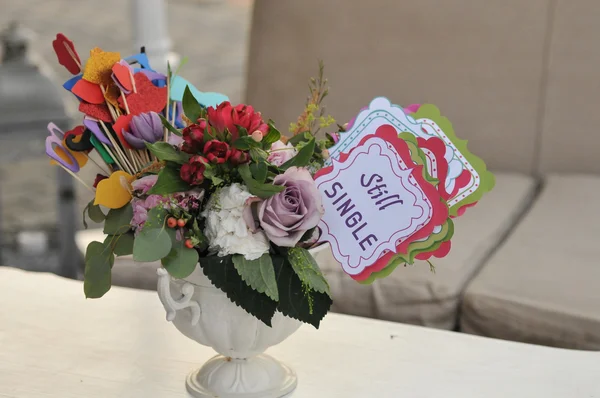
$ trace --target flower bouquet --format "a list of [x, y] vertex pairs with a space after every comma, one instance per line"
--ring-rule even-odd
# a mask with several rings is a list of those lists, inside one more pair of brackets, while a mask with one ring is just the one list
[[[169, 319], [185, 335], [221, 353], [187, 378], [188, 391], [198, 397], [213, 396], [278, 397], [291, 392], [297, 383], [293, 371], [262, 352], [292, 334], [304, 322], [317, 328], [332, 304], [330, 288], [319, 266], [319, 257], [331, 246], [335, 259], [351, 277], [364, 284], [386, 276], [398, 265], [447, 255], [454, 227], [451, 219], [460, 215], [494, 185], [482, 161], [468, 153], [465, 143], [456, 139], [447, 119], [441, 117], [437, 108], [427, 105], [404, 109], [378, 97], [348, 125], [340, 126], [324, 110], [323, 101], [328, 92], [321, 63], [318, 76], [310, 80], [310, 97], [287, 137], [250, 105], [233, 105], [221, 94], [201, 92], [169, 67], [166, 75], [152, 69], [144, 52], [124, 59], [117, 53], [94, 48], [83, 66], [72, 42], [60, 33], [53, 43], [59, 62], [75, 75], [63, 85], [78, 98], [84, 122], [66, 133], [50, 122], [45, 153], [95, 194], [84, 211], [84, 217], [102, 224], [106, 240], [89, 243], [85, 257], [84, 291], [87, 298], [100, 298], [111, 289], [111, 269], [117, 256], [132, 256], [136, 262], [160, 262], [158, 292]], [[99, 171], [90, 185], [76, 174], [89, 160]], [[329, 127], [329, 133], [319, 140], [316, 133]]]

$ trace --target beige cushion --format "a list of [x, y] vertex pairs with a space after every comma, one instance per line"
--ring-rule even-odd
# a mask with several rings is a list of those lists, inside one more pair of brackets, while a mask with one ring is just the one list
[[469, 141], [471, 150], [483, 158], [492, 169], [532, 173], [533, 167], [542, 78], [544, 44], [549, 0], [458, 0], [446, 1], [432, 0], [410, 1], [377, 0], [365, 1], [330, 0], [256, 0], [248, 64], [247, 101], [285, 129], [302, 112], [307, 94], [308, 79], [317, 73], [317, 59], [323, 59], [331, 90], [326, 102], [329, 111], [341, 124], [353, 117], [376, 96], [387, 96], [392, 102], [402, 105], [426, 102], [436, 104], [453, 123], [458, 136]]
[[550, 48], [546, 103], [542, 128], [542, 135], [540, 165], [542, 172], [573, 173], [600, 173], [600, 135], [597, 131], [600, 127], [600, 113], [597, 108], [600, 103], [600, 46], [597, 41], [600, 34], [600, 25], [597, 20], [600, 15], [600, 2], [596, 0], [570, 0], [556, 2]]
[[466, 332], [493, 337], [562, 347], [600, 350], [600, 215], [597, 202], [600, 195], [600, 177], [584, 176], [553, 176], [548, 177], [544, 189], [531, 210], [510, 237], [467, 288], [462, 306], [461, 327]]
[[457, 309], [461, 292], [469, 280], [480, 267], [489, 254], [509, 230], [518, 216], [528, 204], [533, 193], [535, 184], [530, 178], [518, 175], [501, 173], [496, 175], [497, 181], [496, 188], [475, 207], [469, 210], [461, 217], [455, 220], [455, 234], [452, 240], [452, 249], [445, 259], [431, 259], [436, 267], [436, 273], [432, 274], [427, 263], [419, 261], [413, 266], [404, 268], [399, 266], [389, 277], [377, 281], [370, 285], [362, 285], [355, 282], [341, 270], [340, 266], [332, 261], [319, 264], [326, 274], [332, 289], [334, 301], [334, 311], [350, 314], [448, 329], [453, 329], [457, 321]]

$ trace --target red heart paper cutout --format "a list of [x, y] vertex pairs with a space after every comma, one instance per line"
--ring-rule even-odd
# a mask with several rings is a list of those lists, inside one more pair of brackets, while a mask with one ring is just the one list
[[[137, 93], [132, 92], [126, 96], [126, 99], [130, 114], [135, 115], [151, 111], [159, 113], [166, 107], [167, 99], [167, 88], [165, 87], [159, 88], [154, 85], [145, 74], [139, 72], [134, 75]], [[126, 109], [125, 104], [122, 97], [118, 99], [119, 104], [122, 109]]]
[[102, 104], [106, 101], [99, 85], [86, 81], [88, 80], [81, 79], [75, 84], [71, 90], [71, 92], [83, 100], [92, 104]]
[[75, 49], [74, 44], [66, 36], [61, 33], [58, 33], [55, 40], [52, 43], [54, 49], [58, 59], [59, 64], [63, 65], [69, 72], [75, 75], [81, 72], [81, 62], [79, 57]]
[[107, 104], [93, 104], [85, 102], [80, 102], [79, 111], [90, 117], [107, 122], [112, 122], [112, 117], [109, 110]]
[[112, 68], [112, 72], [123, 88], [128, 91], [133, 91], [133, 85], [131, 79], [130, 69], [126, 66], [119, 63], [116, 63]]
[[119, 139], [124, 146], [129, 149], [133, 149], [125, 139], [122, 132], [124, 130], [129, 132], [129, 126], [132, 119], [134, 115], [122, 115], [118, 117], [117, 121], [113, 124], [112, 128], [116, 133]]

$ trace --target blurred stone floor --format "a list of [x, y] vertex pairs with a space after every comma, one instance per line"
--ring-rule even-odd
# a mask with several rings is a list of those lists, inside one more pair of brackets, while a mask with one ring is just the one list
[[[228, 95], [233, 102], [241, 102], [243, 95], [246, 56], [252, 0], [167, 0], [168, 26], [174, 51], [189, 60], [180, 73], [202, 91], [216, 91]], [[82, 60], [86, 59], [89, 50], [96, 46], [112, 51], [118, 51], [125, 55], [137, 53], [139, 49], [133, 48], [129, 0], [0, 0], [0, 29], [5, 29], [12, 20], [20, 22], [31, 34], [30, 52], [42, 59], [43, 63], [50, 67], [50, 74], [59, 85], [71, 76], [56, 60], [51, 43], [57, 33], [62, 32], [74, 42]], [[42, 229], [51, 232], [58, 220], [56, 196], [56, 167], [51, 167], [44, 153], [43, 144], [47, 131], [39, 131], [39, 140], [9, 140], [0, 136], [0, 205], [2, 209], [1, 227], [4, 232], [4, 243], [12, 250], [17, 232]], [[85, 205], [92, 198], [89, 192], [77, 182], [78, 218]], [[93, 181], [96, 171], [92, 163], [80, 172], [83, 179]], [[22, 261], [5, 250], [4, 264], [8, 265], [14, 261]], [[43, 264], [34, 265], [35, 260], [31, 259], [30, 269], [44, 268]], [[9, 159], [7, 152], [12, 154]]]

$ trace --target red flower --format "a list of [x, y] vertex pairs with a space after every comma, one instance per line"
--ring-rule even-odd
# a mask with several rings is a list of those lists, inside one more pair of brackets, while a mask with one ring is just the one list
[[210, 162], [213, 163], [221, 164], [226, 162], [230, 156], [231, 152], [228, 144], [217, 140], [209, 140], [204, 146], [203, 153]]
[[235, 148], [232, 148], [230, 152], [229, 162], [233, 165], [236, 166], [247, 163], [251, 160], [247, 152], [242, 151]]
[[207, 127], [207, 123], [205, 119], [200, 119], [197, 124], [192, 124], [183, 129], [182, 134], [184, 142], [181, 150], [187, 153], [194, 154], [198, 153], [202, 148], [203, 142], [204, 132]]
[[200, 185], [204, 180], [204, 172], [206, 168], [207, 159], [201, 156], [198, 155], [191, 157], [188, 163], [182, 165], [180, 172], [180, 176], [182, 180], [192, 185]]
[[103, 180], [109, 178], [105, 176], [98, 173], [93, 184], [93, 187], [96, 188], [99, 182]]
[[268, 129], [268, 125], [263, 121], [260, 112], [254, 112], [253, 107], [241, 104], [234, 107], [228, 102], [223, 102], [215, 108], [211, 107], [207, 108], [207, 116], [210, 124], [220, 132], [226, 129], [231, 133], [233, 142], [240, 136], [236, 126], [240, 126], [247, 130], [248, 134], [252, 134], [256, 130], [266, 133]]

